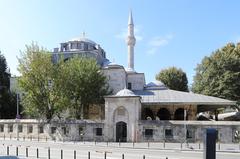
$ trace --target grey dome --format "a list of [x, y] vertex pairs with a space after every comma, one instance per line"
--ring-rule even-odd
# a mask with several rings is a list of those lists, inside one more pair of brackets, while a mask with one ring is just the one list
[[78, 37], [76, 38], [70, 39], [69, 42], [76, 41], [81, 42], [85, 42], [90, 43], [94, 45], [95, 45], [97, 44], [93, 41], [87, 38], [83, 37]]
[[125, 88], [123, 89], [118, 92], [117, 92], [115, 96], [137, 96], [130, 90]]
[[167, 89], [167, 87], [160, 81], [154, 81], [149, 83], [148, 83], [145, 88], [146, 89], [154, 90], [155, 89]]

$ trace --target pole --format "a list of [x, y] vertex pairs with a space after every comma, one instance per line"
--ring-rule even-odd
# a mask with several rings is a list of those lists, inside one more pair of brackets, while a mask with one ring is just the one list
[[17, 114], [16, 118], [19, 119], [19, 94], [17, 92]]
[[187, 136], [186, 123], [186, 119], [187, 113], [185, 108], [184, 111], [184, 130], [185, 138], [184, 136], [185, 143], [187, 140]]

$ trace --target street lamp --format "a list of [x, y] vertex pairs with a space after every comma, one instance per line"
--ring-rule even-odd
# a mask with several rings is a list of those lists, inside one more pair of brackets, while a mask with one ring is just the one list
[[17, 128], [17, 140], [19, 140], [19, 122], [20, 118], [19, 111], [19, 93], [16, 94], [17, 98], [16, 96], [17, 100], [17, 112], [16, 116]]

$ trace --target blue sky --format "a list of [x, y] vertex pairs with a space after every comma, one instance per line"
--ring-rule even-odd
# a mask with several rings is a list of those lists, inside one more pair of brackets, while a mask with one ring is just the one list
[[16, 57], [20, 55], [19, 50], [24, 50], [26, 44], [36, 41], [40, 45], [50, 50], [59, 46], [59, 43], [81, 36], [82, 32], [86, 32], [86, 36], [90, 39], [100, 44], [102, 48], [106, 51], [108, 58], [118, 64], [127, 65], [127, 49], [125, 41], [129, 10], [132, 9], [135, 26], [135, 33], [137, 38], [137, 42], [135, 48], [135, 70], [138, 72], [144, 72], [146, 77], [147, 82], [153, 81], [156, 75], [160, 70], [171, 66], [175, 66], [181, 68], [186, 72], [191, 86], [193, 77], [195, 73], [194, 69], [204, 56], [210, 55], [213, 51], [229, 42], [236, 42], [240, 41], [240, 14], [239, 9], [240, 5], [240, 1], [236, 0], [203, 0], [199, 1], [189, 0], [133, 0], [131, 1], [123, 0], [47, 0], [0, 0], [0, 49], [6, 58], [12, 74], [18, 75], [17, 68], [18, 62]]

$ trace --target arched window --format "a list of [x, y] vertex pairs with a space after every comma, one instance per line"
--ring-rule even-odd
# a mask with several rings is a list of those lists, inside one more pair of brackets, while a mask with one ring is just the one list
[[144, 108], [143, 113], [143, 120], [145, 120], [149, 119], [149, 117], [153, 120], [155, 120], [154, 115], [151, 109], [149, 108]]
[[158, 116], [160, 120], [170, 120], [171, 118], [171, 116], [169, 110], [165, 108], [161, 108], [161, 110], [160, 108], [157, 114], [157, 116]]
[[[182, 108], [178, 108], [175, 112], [174, 116], [174, 120], [184, 120], [184, 109]], [[187, 118], [186, 119], [187, 121]]]

